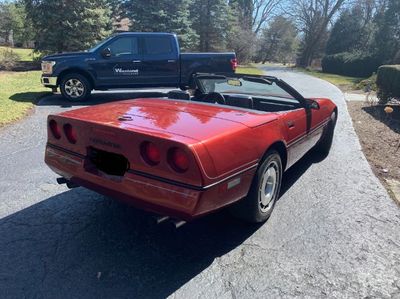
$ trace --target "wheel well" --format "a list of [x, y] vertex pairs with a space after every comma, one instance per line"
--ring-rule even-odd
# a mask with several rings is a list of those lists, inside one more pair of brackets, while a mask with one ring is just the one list
[[94, 81], [91, 75], [87, 72], [80, 69], [74, 68], [70, 69], [69, 69], [62, 71], [58, 77], [57, 81], [57, 85], [60, 85], [63, 77], [68, 74], [76, 73], [81, 75], [85, 77], [89, 82], [91, 86], [91, 88], [94, 88]]
[[285, 145], [282, 141], [278, 141], [274, 143], [265, 151], [265, 152], [263, 156], [262, 161], [266, 158], [266, 154], [271, 150], [276, 150], [279, 154], [281, 158], [283, 171], [286, 169], [287, 161], [287, 150]]

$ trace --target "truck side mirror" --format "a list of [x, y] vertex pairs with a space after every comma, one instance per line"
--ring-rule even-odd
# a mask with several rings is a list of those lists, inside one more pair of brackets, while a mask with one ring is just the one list
[[108, 58], [111, 57], [112, 53], [111, 54], [111, 50], [110, 48], [106, 48], [102, 50], [101, 54], [104, 58]]

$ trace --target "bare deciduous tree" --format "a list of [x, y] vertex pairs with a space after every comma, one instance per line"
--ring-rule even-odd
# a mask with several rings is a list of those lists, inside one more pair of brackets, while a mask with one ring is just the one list
[[274, 16], [274, 14], [279, 6], [283, 1], [281, 0], [252, 0], [253, 13], [252, 14], [252, 27], [254, 31], [255, 35], [256, 33], [257, 35], [262, 28], [264, 24]]
[[299, 28], [303, 35], [302, 40], [301, 50], [299, 54], [298, 65], [304, 67], [309, 66], [316, 54], [320, 51], [323, 46], [322, 44], [327, 36], [327, 30], [329, 23], [342, 6], [347, 0], [294, 0], [291, 4], [291, 8], [287, 12], [294, 17], [298, 24]]

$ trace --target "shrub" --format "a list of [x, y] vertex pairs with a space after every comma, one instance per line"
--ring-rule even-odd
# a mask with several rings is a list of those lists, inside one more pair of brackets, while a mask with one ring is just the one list
[[323, 72], [350, 76], [357, 77], [370, 77], [377, 69], [380, 64], [380, 62], [378, 58], [372, 55], [367, 55], [360, 53], [354, 53], [344, 52], [341, 53], [330, 55], [325, 56], [322, 61], [322, 68]]
[[356, 84], [356, 88], [360, 90], [363, 90], [367, 92], [371, 91], [375, 91], [377, 90], [377, 86], [376, 83], [377, 77], [376, 73], [373, 73], [371, 77], [368, 78], [363, 80]]
[[379, 101], [384, 104], [394, 98], [400, 98], [400, 65], [384, 65], [378, 68], [377, 79], [378, 95]]
[[19, 55], [13, 52], [12, 50], [8, 49], [0, 49], [0, 69], [9, 70], [10, 70], [14, 68], [16, 64], [20, 59]]

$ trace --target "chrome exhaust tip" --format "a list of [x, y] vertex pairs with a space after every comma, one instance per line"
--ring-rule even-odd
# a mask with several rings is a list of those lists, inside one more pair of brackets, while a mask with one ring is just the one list
[[63, 177], [61, 177], [56, 179], [57, 183], [61, 185], [66, 184], [66, 186], [70, 189], [76, 188], [80, 186], [74, 183], [69, 180], [68, 180]]
[[171, 221], [172, 223], [175, 227], [177, 229], [181, 227], [186, 224], [186, 221], [174, 219], [174, 220]]
[[56, 179], [57, 183], [61, 185], [63, 184], [67, 184], [68, 182], [68, 180], [63, 177], [60, 177]]
[[170, 217], [168, 216], [155, 216], [154, 219], [155, 217], [156, 224], [160, 224], [170, 219]]

